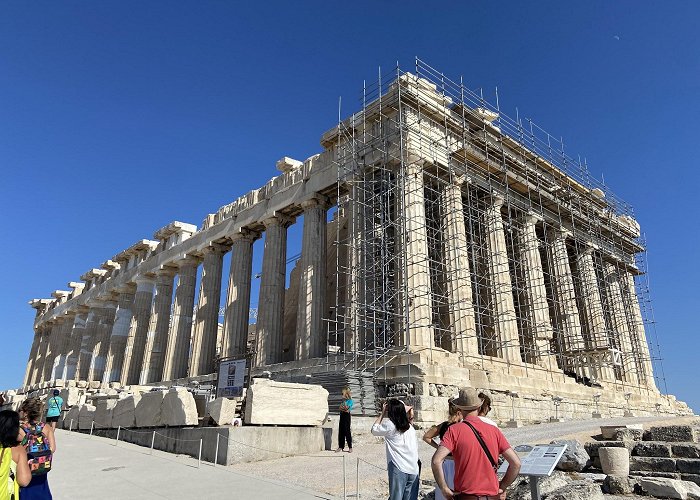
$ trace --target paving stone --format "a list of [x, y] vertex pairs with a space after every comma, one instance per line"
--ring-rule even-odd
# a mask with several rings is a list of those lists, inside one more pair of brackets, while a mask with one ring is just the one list
[[670, 458], [650, 457], [632, 457], [630, 463], [630, 470], [639, 471], [664, 472], [675, 472], [676, 468], [675, 463], [675, 459]]
[[692, 443], [681, 443], [677, 444], [672, 444], [671, 448], [673, 456], [685, 458], [700, 458], [700, 444]]
[[650, 441], [640, 442], [636, 443], [632, 451], [632, 456], [647, 457], [671, 457], [671, 446], [667, 443], [654, 442]]
[[547, 496], [547, 500], [605, 500], [601, 488], [597, 483], [593, 483], [586, 481], [574, 481], [563, 487], [556, 490]]
[[665, 426], [651, 427], [650, 432], [651, 440], [654, 441], [677, 442], [691, 442], [695, 441], [695, 434], [692, 426], [686, 425], [674, 425], [670, 426]]
[[585, 450], [583, 445], [577, 440], [560, 440], [556, 441], [553, 441], [549, 444], [563, 444], [567, 445], [566, 450], [556, 467], [559, 470], [570, 472], [579, 472], [591, 464], [591, 460], [589, 455]]
[[700, 460], [696, 459], [680, 458], [676, 460], [676, 468], [679, 472], [683, 473], [694, 474], [700, 474]]

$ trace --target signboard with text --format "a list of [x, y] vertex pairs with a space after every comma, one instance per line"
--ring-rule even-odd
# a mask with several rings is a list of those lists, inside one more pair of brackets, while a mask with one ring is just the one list
[[219, 367], [217, 390], [217, 397], [241, 397], [245, 386], [247, 361], [244, 357], [243, 359], [230, 359], [221, 361]]
[[[563, 445], [541, 445], [535, 446], [529, 454], [525, 457], [521, 457], [521, 467], [519, 475], [526, 476], [547, 476], [551, 475], [555, 467], [561, 458], [567, 447], [564, 443]], [[498, 473], [505, 473], [509, 463], [504, 462], [499, 469]]]

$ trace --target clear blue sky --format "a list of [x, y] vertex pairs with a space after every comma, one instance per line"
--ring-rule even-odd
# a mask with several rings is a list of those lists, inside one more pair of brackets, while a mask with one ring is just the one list
[[379, 67], [411, 66], [416, 55], [456, 79], [462, 74], [468, 87], [499, 88], [501, 109], [530, 117], [556, 136], [563, 135], [569, 154], [586, 156], [591, 171], [633, 206], [648, 240], [652, 295], [669, 391], [700, 409], [700, 395], [690, 369], [698, 363], [699, 212], [698, 208], [700, 140], [700, 38], [697, 34], [700, 4], [693, 2], [450, 2], [431, 6], [424, 2], [355, 2], [331, 7], [332, 2], [91, 2], [5, 1], [0, 4], [0, 208], [4, 286], [0, 292], [2, 354], [0, 389], [20, 385], [32, 337], [33, 312], [26, 300], [46, 296], [80, 275], [174, 219], [200, 224], [205, 215], [276, 175], [275, 161], [285, 155], [302, 160], [320, 150], [319, 135], [336, 124], [338, 96], [343, 96], [345, 114], [355, 110], [363, 81], [375, 79]]

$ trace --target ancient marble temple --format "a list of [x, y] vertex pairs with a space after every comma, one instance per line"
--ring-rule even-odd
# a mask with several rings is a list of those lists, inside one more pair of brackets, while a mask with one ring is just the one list
[[[459, 385], [471, 385], [506, 398], [519, 391], [523, 409], [555, 398], [591, 405], [594, 397], [615, 408], [631, 405], [641, 412], [673, 407], [675, 398], [658, 393], [643, 314], [640, 229], [628, 206], [593, 181], [581, 164], [565, 155], [562, 145], [528, 121], [510, 119], [463, 86], [419, 69], [416, 74], [399, 72], [365, 92], [362, 109], [322, 135], [322, 152], [302, 162], [285, 157], [276, 163], [280, 173], [263, 186], [206, 216], [201, 226], [175, 221], [154, 232], [153, 239], [141, 239], [46, 298], [29, 302], [36, 311], [34, 335], [24, 383], [27, 387], [56, 379], [139, 385], [191, 379], [215, 373], [219, 358], [248, 356], [253, 371], [267, 370], [277, 375], [349, 369], [374, 372], [385, 393], [409, 392], [424, 420], [437, 419], [444, 394]], [[301, 222], [301, 255], [289, 270], [287, 229]], [[255, 240], [264, 240], [258, 297], [251, 297]], [[223, 276], [224, 259], [230, 259], [229, 276]], [[251, 303], [257, 304], [257, 318], [250, 318]]]

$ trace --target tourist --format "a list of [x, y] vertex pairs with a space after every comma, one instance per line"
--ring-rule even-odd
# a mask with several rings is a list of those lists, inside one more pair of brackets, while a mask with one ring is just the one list
[[31, 477], [26, 450], [19, 443], [20, 425], [18, 413], [10, 410], [0, 411], [0, 500], [9, 500], [14, 495], [15, 500], [19, 499], [19, 487], [29, 484]]
[[[449, 428], [453, 424], [461, 422], [463, 417], [461, 410], [452, 404], [452, 398], [448, 403], [448, 419], [440, 424], [433, 426], [424, 434], [423, 439], [429, 445], [437, 449], [439, 448], [439, 442], [436, 443], [436, 438], [441, 441]], [[454, 486], [454, 461], [451, 455], [448, 455], [442, 465], [443, 470], [446, 483], [451, 490]], [[442, 500], [445, 498], [439, 488], [435, 488], [435, 500]]]
[[52, 498], [47, 479], [51, 464], [52, 456], [56, 449], [55, 437], [53, 428], [42, 421], [44, 410], [42, 401], [37, 398], [29, 398], [22, 402], [19, 411], [21, 420], [20, 431], [21, 443], [26, 449], [32, 474], [31, 482], [25, 487], [20, 488], [20, 499], [25, 500], [51, 500]]
[[[432, 467], [434, 476], [443, 496], [448, 499], [471, 499], [476, 498], [494, 500], [505, 500], [506, 496], [505, 490], [516, 478], [520, 469], [520, 460], [498, 427], [486, 423], [479, 418], [478, 414], [483, 402], [472, 387], [459, 390], [459, 397], [451, 402], [462, 411], [464, 418], [462, 423], [450, 426], [433, 456]], [[455, 464], [454, 488], [449, 488], [444, 477], [442, 465], [449, 454], [452, 454]], [[496, 471], [499, 454], [508, 462], [508, 469], [500, 483]]]
[[478, 416], [482, 421], [486, 423], [497, 427], [497, 423], [491, 419], [487, 417], [487, 416], [491, 409], [491, 401], [490, 397], [482, 392], [477, 395], [482, 402], [481, 408], [479, 409]]
[[346, 440], [348, 445], [348, 452], [352, 453], [351, 417], [350, 413], [354, 405], [349, 387], [345, 387], [342, 391], [343, 401], [339, 407], [340, 412], [338, 436], [338, 448], [336, 452], [344, 451]]
[[60, 391], [56, 389], [52, 391], [54, 395], [47, 400], [47, 405], [46, 422], [55, 430], [57, 422], [61, 414], [63, 403], [63, 399], [59, 395]]
[[385, 403], [380, 415], [372, 426], [371, 433], [376, 436], [385, 437], [386, 455], [388, 468], [389, 488], [389, 500], [417, 500], [419, 477], [420, 473], [417, 446], [417, 439], [415, 430], [410, 422], [412, 418], [412, 408], [398, 399], [392, 398]]

